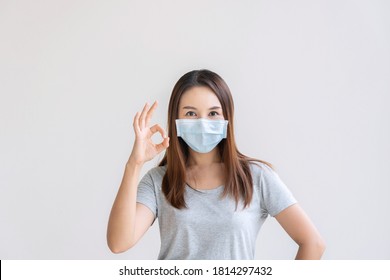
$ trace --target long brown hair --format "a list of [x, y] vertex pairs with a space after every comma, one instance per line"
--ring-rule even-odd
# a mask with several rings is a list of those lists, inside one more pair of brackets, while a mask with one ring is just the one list
[[162, 183], [162, 190], [166, 198], [172, 206], [181, 209], [186, 207], [184, 196], [186, 180], [186, 164], [189, 153], [189, 147], [182, 139], [177, 136], [175, 121], [178, 117], [180, 99], [184, 92], [189, 89], [196, 86], [205, 86], [209, 88], [216, 94], [222, 107], [224, 118], [229, 121], [227, 132], [227, 137], [218, 144], [220, 155], [225, 167], [226, 181], [222, 197], [228, 195], [234, 198], [237, 206], [240, 199], [242, 199], [245, 207], [249, 206], [253, 195], [253, 185], [250, 167], [250, 162], [261, 162], [272, 168], [272, 165], [268, 162], [248, 157], [239, 152], [236, 146], [234, 134], [234, 106], [232, 96], [229, 88], [223, 79], [217, 74], [211, 71], [203, 69], [189, 72], [182, 76], [174, 86], [169, 103], [168, 110], [168, 135], [170, 139], [170, 144], [166, 151], [164, 156], [158, 166], [168, 165]]

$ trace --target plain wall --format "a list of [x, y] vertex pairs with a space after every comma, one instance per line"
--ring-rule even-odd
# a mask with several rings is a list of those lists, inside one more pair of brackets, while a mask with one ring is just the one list
[[[220, 74], [231, 88], [236, 108], [236, 135], [239, 148], [245, 154], [271, 162], [282, 179], [293, 193], [326, 240], [327, 249], [323, 259], [390, 259], [390, 227], [389, 223], [390, 173], [390, 5], [388, 1], [248, 1], [171, 1], [77, 1], [73, 0], [43, 1], [2, 1], [0, 7], [0, 259], [157, 259], [160, 242], [157, 222], [133, 249], [120, 255], [111, 254], [105, 242], [108, 217], [133, 145], [132, 118], [145, 102], [160, 101], [152, 121], [166, 127], [167, 103], [174, 84], [186, 72], [195, 69], [207, 68]], [[262, 228], [257, 241], [256, 259], [293, 259], [298, 248], [274, 219], [270, 217]], [[144, 166], [143, 173], [158, 163], [161, 156]]]

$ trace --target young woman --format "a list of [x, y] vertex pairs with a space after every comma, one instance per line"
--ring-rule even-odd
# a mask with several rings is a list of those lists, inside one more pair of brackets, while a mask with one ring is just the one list
[[[123, 178], [109, 218], [107, 235], [108, 245], [112, 252], [117, 253], [123, 252], [134, 246], [158, 217], [161, 240], [161, 246], [158, 259], [254, 259], [257, 234], [268, 215], [273, 216], [299, 246], [296, 259], [320, 259], [324, 250], [324, 242], [315, 227], [296, 201], [269, 163], [248, 157], [240, 153], [236, 146], [234, 135], [234, 112], [233, 101], [229, 88], [220, 76], [208, 70], [196, 70], [183, 75], [176, 84], [171, 95], [168, 112], [168, 135], [159, 124], [150, 125], [151, 117], [157, 106], [156, 101], [151, 107], [147, 104], [134, 117], [135, 140], [132, 152], [127, 162]], [[139, 183], [139, 177], [143, 164], [165, 150], [165, 155], [158, 167], [149, 170]], [[159, 132], [164, 139], [160, 144], [153, 143], [151, 136]]]

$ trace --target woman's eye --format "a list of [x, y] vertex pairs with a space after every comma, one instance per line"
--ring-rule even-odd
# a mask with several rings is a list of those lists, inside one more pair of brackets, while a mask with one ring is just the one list
[[192, 111], [190, 111], [186, 113], [185, 116], [196, 116], [196, 114]]
[[217, 116], [220, 114], [218, 112], [214, 111], [213, 111], [208, 114], [211, 116]]

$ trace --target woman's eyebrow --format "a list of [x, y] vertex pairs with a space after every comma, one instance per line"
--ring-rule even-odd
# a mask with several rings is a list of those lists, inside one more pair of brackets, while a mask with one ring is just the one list
[[[192, 106], [184, 106], [183, 109], [190, 109], [197, 110], [197, 108]], [[221, 107], [219, 106], [214, 106], [208, 109], [211, 110], [221, 109]]]
[[192, 106], [184, 106], [183, 109], [192, 109], [196, 110], [196, 108]]

